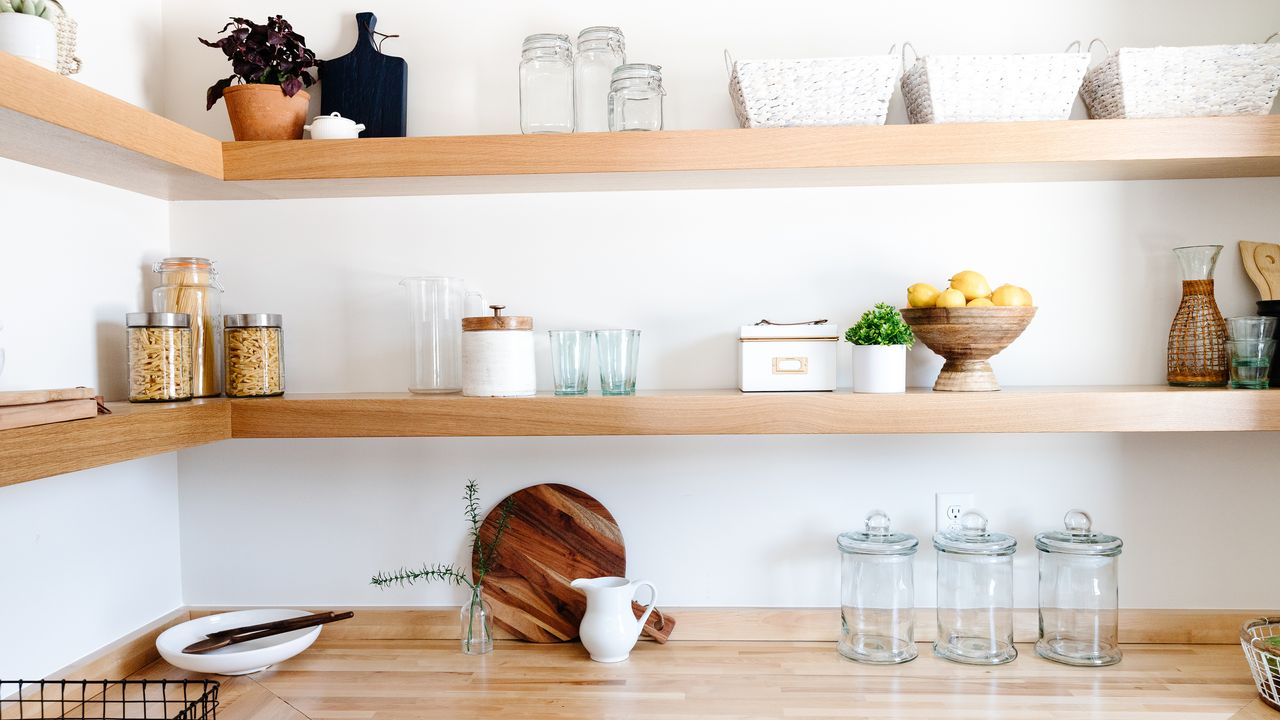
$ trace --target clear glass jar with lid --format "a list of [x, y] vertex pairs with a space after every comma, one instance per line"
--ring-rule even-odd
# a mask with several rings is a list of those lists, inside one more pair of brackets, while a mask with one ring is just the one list
[[172, 402], [192, 399], [193, 391], [192, 333], [190, 327], [190, 316], [184, 313], [150, 312], [126, 313], [127, 343], [130, 402]]
[[608, 97], [611, 89], [612, 73], [617, 67], [626, 63], [624, 37], [620, 29], [615, 27], [596, 26], [584, 29], [579, 33], [573, 59], [575, 126], [575, 132], [597, 132], [609, 130]]
[[520, 108], [521, 130], [525, 134], [548, 133], [570, 133], [574, 131], [574, 71], [571, 44], [568, 36], [560, 34], [536, 34], [525, 37], [519, 69], [520, 83]]
[[1101, 666], [1114, 664], [1122, 660], [1118, 640], [1118, 560], [1123, 544], [1120, 538], [1092, 531], [1092, 518], [1083, 510], [1073, 509], [1064, 516], [1064, 529], [1040, 533], [1034, 538], [1039, 554], [1039, 635], [1035, 651], [1044, 658], [1069, 665]]
[[995, 665], [1012, 661], [1018, 656], [1013, 641], [1013, 555], [1016, 550], [1016, 540], [1011, 535], [987, 531], [987, 517], [975, 510], [968, 510], [961, 516], [959, 528], [936, 534], [932, 540], [937, 551], [937, 634], [934, 644], [934, 653], [942, 658], [966, 664]]
[[609, 119], [609, 130], [614, 131], [658, 131], [663, 129], [663, 99], [666, 94], [662, 84], [661, 66], [637, 63], [621, 65], [614, 70], [608, 99]]
[[866, 517], [864, 530], [846, 532], [838, 536], [837, 544], [842, 554], [841, 575], [841, 634], [838, 646], [840, 654], [855, 661], [877, 664], [891, 664], [907, 662], [917, 657], [914, 635], [914, 600], [913, 559], [920, 543], [914, 535], [890, 531], [890, 517], [882, 511], [873, 509]]
[[221, 296], [223, 291], [213, 261], [199, 257], [170, 257], [153, 264], [153, 271], [160, 275], [160, 284], [152, 292], [152, 311], [166, 313], [184, 313], [189, 315], [192, 341], [193, 393], [195, 397], [217, 396], [221, 393], [220, 370], [222, 361]]
[[266, 397], [282, 395], [284, 391], [284, 377], [282, 319], [280, 314], [238, 314], [224, 316], [225, 392], [228, 397]]

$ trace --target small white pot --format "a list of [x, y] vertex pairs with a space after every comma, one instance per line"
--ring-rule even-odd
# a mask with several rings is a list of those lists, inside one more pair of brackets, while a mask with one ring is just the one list
[[906, 345], [901, 345], [853, 345], [853, 393], [904, 393], [906, 386]]
[[304, 130], [310, 131], [311, 139], [319, 140], [330, 139], [355, 139], [359, 137], [359, 133], [366, 129], [365, 125], [356, 123], [352, 120], [342, 117], [339, 113], [335, 112], [327, 116], [316, 116], [309, 125], [304, 126]]
[[5, 52], [27, 60], [55, 72], [57, 65], [57, 46], [56, 33], [53, 23], [46, 19], [23, 13], [5, 12], [0, 14], [0, 52]]

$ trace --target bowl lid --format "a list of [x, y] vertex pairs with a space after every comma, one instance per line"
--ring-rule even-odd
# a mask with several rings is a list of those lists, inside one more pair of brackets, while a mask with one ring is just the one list
[[1120, 554], [1123, 546], [1123, 541], [1119, 537], [1098, 533], [1092, 530], [1092, 520], [1088, 513], [1079, 509], [1071, 509], [1064, 517], [1064, 529], [1045, 532], [1036, 535], [1035, 542], [1037, 549], [1046, 552], [1100, 556], [1115, 556]]
[[463, 332], [473, 331], [516, 330], [529, 331], [533, 330], [533, 318], [529, 316], [505, 316], [500, 313], [505, 309], [505, 305], [489, 305], [493, 312], [493, 316], [467, 317], [462, 319]]
[[851, 531], [840, 534], [837, 538], [837, 545], [843, 553], [876, 555], [910, 555], [916, 553], [919, 542], [917, 537], [910, 534], [890, 531], [890, 517], [881, 510], [872, 510], [865, 519], [865, 529], [861, 531]]
[[979, 511], [970, 509], [961, 516], [959, 528], [934, 534], [933, 543], [938, 551], [960, 554], [1000, 556], [1013, 554], [1016, 550], [1016, 539], [1011, 535], [988, 531], [987, 526], [988, 522], [986, 516]]
[[317, 116], [312, 120], [312, 124], [324, 121], [354, 125], [356, 124], [355, 121], [341, 116], [340, 112], [333, 112], [327, 115], [321, 115]]

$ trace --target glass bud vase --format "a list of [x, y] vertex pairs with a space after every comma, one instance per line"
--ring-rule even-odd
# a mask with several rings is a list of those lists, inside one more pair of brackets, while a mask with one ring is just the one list
[[483, 597], [483, 587], [479, 585], [473, 588], [469, 600], [460, 607], [460, 627], [461, 649], [464, 654], [475, 655], [490, 653], [493, 649], [493, 642], [491, 621], [492, 613], [489, 604]]
[[1228, 379], [1228, 361], [1225, 349], [1226, 332], [1225, 323], [1215, 299], [1213, 274], [1222, 245], [1206, 245], [1175, 248], [1174, 252], [1179, 262], [1182, 279], [1182, 297], [1169, 333], [1167, 364], [1167, 380], [1170, 385], [1200, 387], [1225, 386]]

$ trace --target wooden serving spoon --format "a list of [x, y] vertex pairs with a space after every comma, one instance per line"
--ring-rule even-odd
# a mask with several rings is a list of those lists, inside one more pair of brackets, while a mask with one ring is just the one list
[[1255, 285], [1262, 300], [1271, 299], [1268, 283], [1261, 273], [1255, 258], [1256, 250], [1262, 243], [1246, 241], [1238, 241], [1239, 249], [1243, 266], [1247, 275]]
[[1263, 299], [1268, 300], [1280, 299], [1280, 245], [1268, 243], [1261, 243], [1256, 246], [1254, 253], [1255, 263], [1259, 273], [1265, 280], [1268, 290], [1264, 295]]
[[343, 613], [333, 614], [323, 614], [301, 618], [291, 624], [282, 624], [277, 627], [234, 635], [226, 635], [218, 637], [210, 637], [187, 646], [181, 651], [185, 654], [199, 654], [208, 652], [231, 645], [285, 633], [342, 620], [353, 617], [353, 612], [348, 611]]

